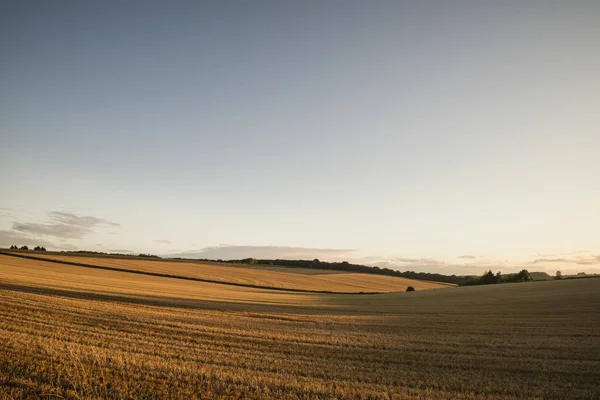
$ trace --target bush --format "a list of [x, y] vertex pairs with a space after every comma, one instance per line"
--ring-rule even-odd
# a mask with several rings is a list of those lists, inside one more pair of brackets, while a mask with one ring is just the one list
[[410, 286], [408, 286], [406, 290], [406, 292], [411, 292], [415, 291], [414, 287]]
[[533, 279], [530, 274], [526, 269], [522, 269], [515, 277], [515, 280], [518, 281], [529, 281], [533, 280]]
[[529, 272], [525, 269], [524, 269], [519, 272], [520, 273], [514, 274], [510, 274], [503, 277], [502, 283], [524, 282], [533, 280], [533, 279]]
[[562, 279], [562, 275], [561, 271], [557, 271], [556, 274], [555, 278], [553, 279], [558, 280]]

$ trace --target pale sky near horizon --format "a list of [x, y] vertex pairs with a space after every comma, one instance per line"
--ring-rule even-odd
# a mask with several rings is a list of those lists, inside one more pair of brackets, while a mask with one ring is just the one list
[[488, 268], [510, 272], [519, 269], [600, 273], [600, 1], [406, 2], [400, 1], [214, 2], [169, 1], [81, 2], [7, 1], [0, 10], [0, 246], [41, 244], [51, 248], [184, 255], [211, 258], [298, 258], [351, 261], [394, 268], [449, 273], [480, 273]]

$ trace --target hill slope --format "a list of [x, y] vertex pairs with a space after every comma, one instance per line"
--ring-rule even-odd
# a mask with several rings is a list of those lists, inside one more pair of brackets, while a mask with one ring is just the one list
[[196, 398], [365, 399], [540, 399], [587, 399], [600, 398], [600, 279], [580, 279], [429, 290], [412, 293], [392, 293], [367, 295], [287, 292], [176, 279], [89, 268], [0, 255], [0, 398], [159, 398], [182, 399]]
[[444, 288], [452, 285], [442, 283], [422, 281], [404, 278], [367, 274], [325, 270], [259, 266], [173, 261], [151, 260], [140, 258], [127, 258], [45, 254], [27, 254], [17, 253], [22, 256], [32, 256], [37, 258], [72, 263], [113, 268], [128, 271], [134, 271], [157, 274], [163, 274], [216, 282], [230, 283], [250, 286], [305, 291], [358, 293], [359, 292], [386, 292], [405, 291], [408, 286], [412, 286], [417, 290]]

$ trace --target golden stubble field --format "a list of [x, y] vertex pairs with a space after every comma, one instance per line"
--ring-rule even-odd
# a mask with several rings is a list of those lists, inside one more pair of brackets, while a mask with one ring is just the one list
[[130, 274], [0, 256], [0, 398], [130, 399], [139, 398], [191, 399], [195, 398], [368, 399], [600, 399], [600, 279], [565, 280], [372, 295], [304, 293], [265, 290]]
[[338, 271], [280, 267], [240, 265], [219, 263], [208, 263], [184, 261], [164, 261], [135, 258], [102, 257], [35, 253], [35, 257], [53, 260], [114, 268], [125, 270], [174, 275], [227, 283], [231, 283], [278, 288], [314, 291], [349, 292], [386, 292], [405, 291], [408, 286], [412, 286], [417, 290], [445, 288], [454, 285], [435, 282], [429, 282], [388, 276]]

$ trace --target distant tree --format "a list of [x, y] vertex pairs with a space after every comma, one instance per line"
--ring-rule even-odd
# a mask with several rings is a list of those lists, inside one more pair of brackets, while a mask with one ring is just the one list
[[410, 292], [415, 291], [414, 287], [410, 286], [408, 286], [406, 290], [406, 292]]
[[498, 283], [499, 275], [494, 275], [494, 273], [490, 270], [484, 274], [480, 279], [480, 284], [494, 284]]
[[10, 248], [10, 250], [18, 250], [18, 246], [14, 245], [13, 244]]
[[46, 251], [46, 248], [44, 247], [40, 247], [40, 251]]
[[20, 250], [29, 250], [28, 246], [24, 245], [25, 246], [22, 246], [21, 245]]
[[511, 281], [515, 282], [528, 281], [534, 280], [533, 279], [529, 272], [525, 269], [523, 269], [513, 277], [512, 277]]
[[558, 280], [562, 279], [562, 273], [560, 270], [556, 272], [556, 274], [555, 279]]

